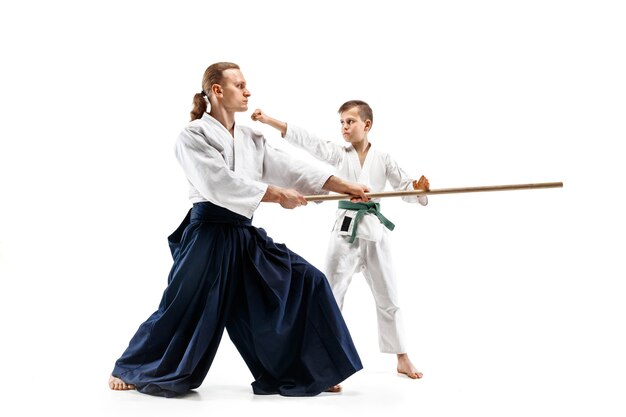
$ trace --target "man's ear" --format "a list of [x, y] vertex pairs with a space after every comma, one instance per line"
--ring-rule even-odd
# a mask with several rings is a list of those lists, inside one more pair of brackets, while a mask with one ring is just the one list
[[222, 95], [222, 89], [220, 85], [218, 84], [213, 84], [211, 87], [211, 91], [216, 97]]

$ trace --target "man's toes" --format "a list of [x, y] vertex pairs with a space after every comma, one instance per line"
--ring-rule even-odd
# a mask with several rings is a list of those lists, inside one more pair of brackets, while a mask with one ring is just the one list
[[119, 378], [111, 376], [109, 380], [109, 386], [111, 390], [134, 390], [135, 386], [134, 385], [125, 383], [124, 381]]
[[342, 391], [342, 387], [339, 385], [335, 385], [331, 387], [329, 387], [326, 391], [326, 392], [337, 393]]

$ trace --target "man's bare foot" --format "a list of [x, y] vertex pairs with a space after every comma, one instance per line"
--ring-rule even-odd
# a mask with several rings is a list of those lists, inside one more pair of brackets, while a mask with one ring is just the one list
[[115, 377], [111, 375], [109, 379], [109, 386], [111, 390], [134, 390], [135, 386], [131, 384], [128, 384], [119, 378]]
[[397, 372], [406, 375], [412, 379], [419, 379], [423, 377], [423, 374], [416, 369], [411, 362], [406, 353], [397, 354], [398, 361], [397, 368]]
[[342, 387], [339, 385], [334, 385], [326, 390], [325, 392], [338, 393], [342, 391]]

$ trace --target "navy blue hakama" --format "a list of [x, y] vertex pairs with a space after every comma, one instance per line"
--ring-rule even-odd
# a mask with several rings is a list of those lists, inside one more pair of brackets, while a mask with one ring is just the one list
[[174, 261], [159, 308], [140, 326], [123, 355], [116, 362], [112, 374], [146, 394], [170, 397], [180, 395], [200, 386], [209, 371], [225, 328], [255, 379], [252, 385], [254, 394], [278, 394], [288, 396], [313, 396], [344, 380], [363, 367], [325, 276], [320, 271], [282, 244], [275, 243], [263, 229], [252, 226], [251, 220], [211, 203], [195, 203], [177, 230], [168, 238]]

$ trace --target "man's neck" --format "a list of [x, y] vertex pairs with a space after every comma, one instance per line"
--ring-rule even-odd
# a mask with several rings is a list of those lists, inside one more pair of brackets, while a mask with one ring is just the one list
[[234, 137], [234, 127], [235, 125], [234, 112], [230, 112], [223, 109], [214, 109], [212, 108], [209, 114], [224, 126], [228, 130], [230, 134]]

